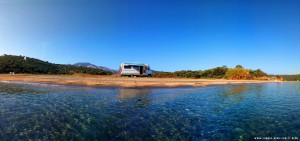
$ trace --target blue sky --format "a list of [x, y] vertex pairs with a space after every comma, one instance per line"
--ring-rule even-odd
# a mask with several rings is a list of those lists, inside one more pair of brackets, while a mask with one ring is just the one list
[[79, 62], [87, 62], [116, 69], [123, 62], [142, 62], [150, 64], [152, 69], [164, 71], [189, 70], [202, 70], [225, 65], [229, 67], [234, 67], [238, 64], [251, 69], [259, 68], [271, 74], [300, 74], [300, 0], [294, 0], [164, 0], [45, 0], [0, 0], [0, 54], [24, 55], [59, 64], [71, 64]]

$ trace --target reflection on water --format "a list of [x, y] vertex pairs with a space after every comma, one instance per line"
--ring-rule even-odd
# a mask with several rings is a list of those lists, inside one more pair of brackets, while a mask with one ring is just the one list
[[235, 85], [229, 85], [205, 87], [169, 88], [147, 88], [143, 89], [123, 88], [103, 88], [49, 85], [0, 83], [0, 140], [27, 140], [31, 139], [48, 140], [229, 140], [253, 140], [253, 137], [258, 136], [264, 137], [271, 136], [286, 137], [299, 136], [300, 117], [300, 87], [299, 83], [261, 84]]
[[150, 89], [140, 89], [124, 88], [120, 88], [119, 90], [119, 94], [118, 98], [120, 99], [124, 99], [133, 98], [140, 96], [144, 94], [148, 94], [152, 92], [151, 91]]
[[264, 85], [258, 84], [250, 84], [252, 85], [246, 84], [243, 84], [239, 85], [228, 85], [224, 87], [223, 88], [220, 96], [223, 97], [217, 100], [221, 100], [219, 102], [230, 104], [236, 104], [242, 102], [248, 95], [249, 97], [249, 92], [250, 92], [256, 95], [257, 98], [259, 98], [262, 91], [263, 91], [264, 87]]
[[[161, 94], [159, 99], [157, 99], [152, 103], [159, 104], [160, 104], [174, 100], [175, 100], [184, 96], [198, 92], [203, 88], [195, 88], [188, 87], [184, 88], [180, 88], [174, 89], [175, 90], [170, 92], [170, 89], [165, 89], [167, 90], [162, 89], [158, 89], [154, 92], [160, 94]], [[164, 96], [164, 93], [168, 93], [166, 94]]]
[[224, 91], [225, 90], [224, 96], [228, 97], [231, 96], [242, 94], [242, 93], [247, 91], [249, 86], [245, 85], [235, 85], [237, 86], [225, 87]]
[[248, 85], [232, 85], [234, 86], [226, 87], [224, 89], [224, 93], [223, 91], [224, 97], [224, 99], [231, 102], [228, 103], [234, 104], [238, 103], [245, 99], [245, 97], [244, 93], [248, 91], [249, 87]]
[[150, 104], [150, 100], [149, 95], [146, 95], [152, 92], [151, 89], [140, 89], [124, 88], [120, 88], [119, 91], [118, 99], [123, 100], [130, 99], [128, 100], [133, 99], [135, 100], [131, 102], [135, 104], [136, 104], [137, 107], [146, 107]]

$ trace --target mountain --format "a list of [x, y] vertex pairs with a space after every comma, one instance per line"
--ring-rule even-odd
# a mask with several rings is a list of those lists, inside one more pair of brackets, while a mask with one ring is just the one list
[[97, 66], [93, 64], [86, 62], [80, 62], [73, 64], [73, 66], [77, 66], [82, 67], [92, 68], [104, 70], [112, 73], [115, 74], [117, 73], [117, 71], [106, 67], [101, 66]]
[[22, 56], [6, 55], [2, 55], [4, 56], [0, 56], [0, 73], [8, 73], [12, 72], [19, 73], [42, 74], [66, 74], [83, 73], [88, 74], [103, 75], [112, 74], [112, 72], [101, 69], [95, 68], [79, 67], [81, 66], [66, 65], [50, 63], [46, 61], [43, 61], [38, 59]]

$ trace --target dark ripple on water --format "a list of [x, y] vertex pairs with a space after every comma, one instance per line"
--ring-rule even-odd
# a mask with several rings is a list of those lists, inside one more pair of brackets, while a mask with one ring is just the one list
[[149, 89], [100, 88], [69, 86], [28, 84], [14, 83], [0, 83], [0, 140], [26, 140], [30, 139], [53, 140], [172, 140], [253, 140], [253, 137], [291, 137], [300, 135], [300, 121], [298, 117], [300, 116], [300, 83], [282, 83], [235, 85], [230, 85], [190, 88], [163, 88]]

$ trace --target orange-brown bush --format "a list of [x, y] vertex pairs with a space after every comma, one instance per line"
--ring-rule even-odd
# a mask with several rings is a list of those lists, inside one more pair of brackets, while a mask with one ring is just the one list
[[230, 68], [232, 69], [228, 69], [227, 73], [226, 71], [226, 76], [228, 79], [235, 80], [243, 80], [248, 79], [250, 75], [248, 70], [247, 70], [243, 68]]

